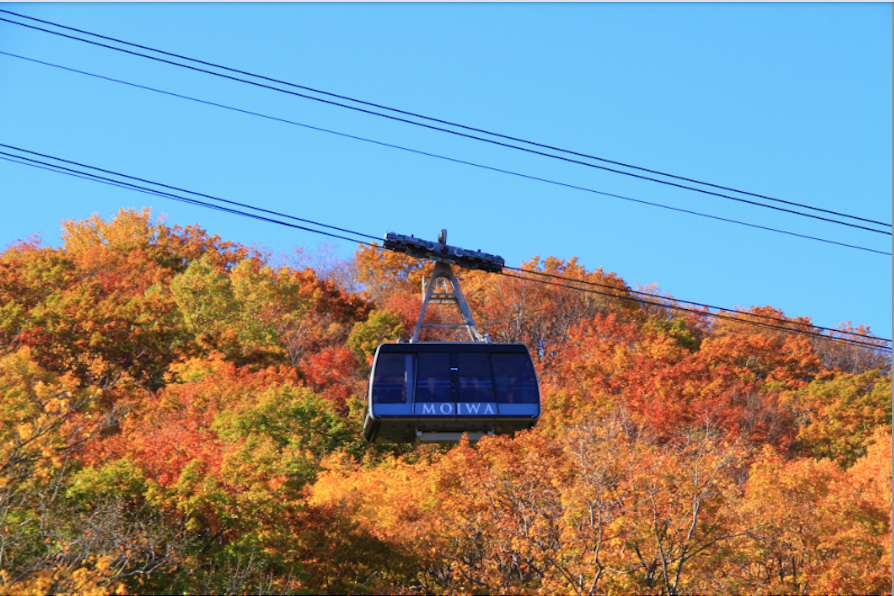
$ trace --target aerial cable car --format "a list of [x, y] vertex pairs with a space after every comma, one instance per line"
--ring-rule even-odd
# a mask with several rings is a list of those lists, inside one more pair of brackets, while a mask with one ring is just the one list
[[[504, 262], [501, 257], [446, 245], [446, 230], [442, 230], [437, 243], [391, 233], [386, 234], [384, 247], [419, 258], [433, 259], [437, 263], [425, 289], [424, 300], [414, 333], [409, 342], [378, 345], [371, 370], [362, 436], [369, 442], [417, 443], [458, 441], [464, 433], [473, 441], [486, 435], [509, 434], [533, 427], [539, 419], [541, 409], [538, 383], [532, 360], [525, 344], [495, 344], [477, 329], [451, 265], [500, 273]], [[463, 323], [432, 324], [422, 322], [429, 304], [453, 305], [458, 308]], [[419, 341], [420, 331], [425, 328], [466, 329], [471, 341]], [[438, 281], [442, 286], [441, 291], [436, 291]]]

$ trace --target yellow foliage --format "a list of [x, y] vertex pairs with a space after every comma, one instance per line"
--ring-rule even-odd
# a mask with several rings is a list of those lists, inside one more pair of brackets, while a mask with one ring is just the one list
[[24, 581], [7, 583], [5, 572], [0, 572], [0, 593], [12, 596], [28, 596], [36, 594], [85, 595], [94, 595], [101, 596], [127, 593], [126, 586], [119, 582], [111, 582], [102, 570], [82, 567], [70, 571], [66, 568], [46, 569], [33, 574]]
[[28, 441], [32, 437], [33, 433], [33, 425], [27, 422], [26, 423], [20, 424], [17, 428], [17, 432], [22, 441]]

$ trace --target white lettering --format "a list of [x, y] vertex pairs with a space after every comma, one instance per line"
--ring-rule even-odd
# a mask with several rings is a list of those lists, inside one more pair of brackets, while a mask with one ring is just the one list
[[[440, 407], [440, 412], [443, 414], [451, 414], [453, 410], [452, 405], [451, 403], [442, 403]], [[447, 408], [445, 412], [445, 407]]]
[[434, 405], [432, 404], [423, 404], [423, 412], [422, 410], [423, 415], [429, 415], [427, 414], [433, 415], [435, 414]]
[[478, 414], [480, 409], [481, 404], [477, 403], [473, 404], [470, 403], [466, 404], [467, 414]]
[[485, 407], [485, 414], [487, 414], [496, 415], [496, 414], [493, 409], [492, 404], [486, 404]]

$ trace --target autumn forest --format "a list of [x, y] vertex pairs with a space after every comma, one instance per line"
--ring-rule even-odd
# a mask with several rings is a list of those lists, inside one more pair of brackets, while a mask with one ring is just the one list
[[[378, 345], [411, 336], [422, 304], [420, 287], [434, 263], [362, 246], [346, 261], [322, 253], [276, 256], [222, 239], [199, 228], [169, 225], [146, 210], [122, 210], [114, 217], [65, 222], [58, 248], [31, 237], [10, 245], [0, 256], [0, 593], [496, 594], [890, 594], [892, 582], [891, 358], [887, 351], [796, 332], [811, 328], [809, 318], [789, 318], [771, 306], [743, 308], [725, 320], [669, 308], [675, 301], [655, 288], [631, 288], [620, 275], [557, 258], [533, 256], [522, 268], [610, 287], [599, 295], [481, 271], [458, 271], [476, 323], [495, 342], [524, 343], [534, 357], [543, 403], [543, 416], [533, 430], [456, 444], [366, 444], [360, 433], [372, 357]], [[654, 295], [654, 305], [623, 299], [637, 289]], [[433, 308], [426, 315], [448, 321], [453, 313]]]

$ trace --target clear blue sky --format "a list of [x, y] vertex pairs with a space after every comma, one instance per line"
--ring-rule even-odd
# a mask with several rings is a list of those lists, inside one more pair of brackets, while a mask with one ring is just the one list
[[[649, 168], [886, 222], [892, 218], [892, 4], [144, 4], [4, 3], [0, 8], [336, 93]], [[773, 305], [791, 316], [809, 316], [817, 325], [866, 324], [884, 338], [892, 335], [891, 257], [719, 222], [414, 154], [207, 106], [0, 55], [0, 142], [377, 235], [392, 231], [434, 239], [442, 226], [448, 229], [450, 243], [503, 255], [512, 266], [535, 255], [579, 258], [587, 267], [615, 271], [632, 285], [653, 283], [677, 297], [726, 307]], [[299, 99], [0, 23], [0, 50], [321, 127], [575, 185], [891, 252], [891, 237], [762, 209], [429, 131]], [[319, 244], [319, 236], [0, 161], [0, 245], [38, 232], [49, 245], [59, 243], [60, 221], [148, 206], [174, 224], [201, 224], [208, 232], [278, 253]], [[340, 241], [339, 249], [348, 256], [355, 246]]]

